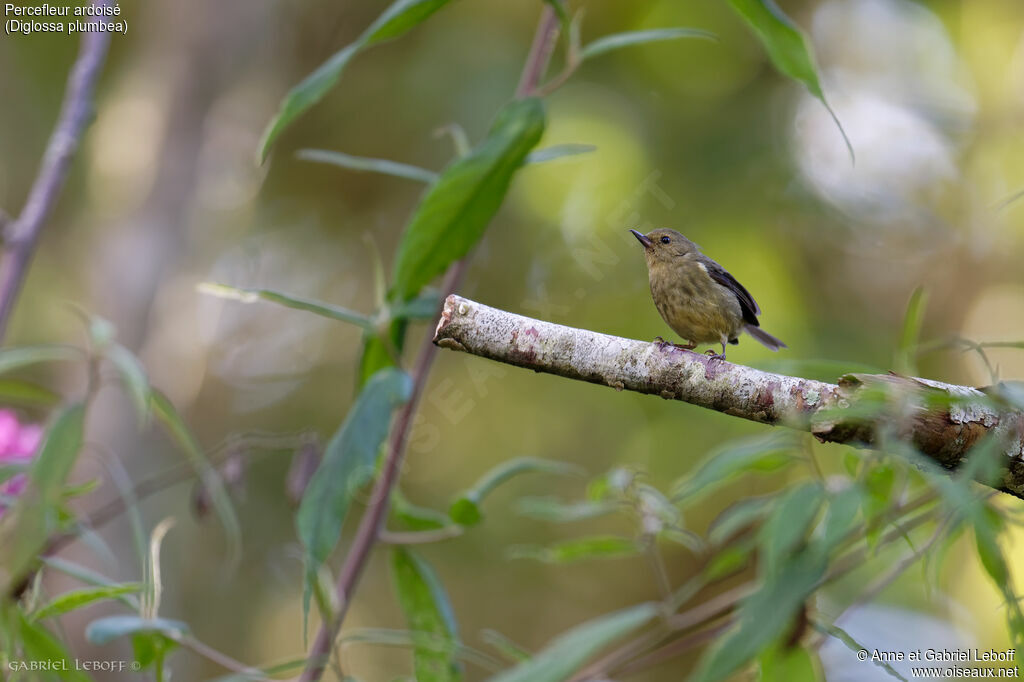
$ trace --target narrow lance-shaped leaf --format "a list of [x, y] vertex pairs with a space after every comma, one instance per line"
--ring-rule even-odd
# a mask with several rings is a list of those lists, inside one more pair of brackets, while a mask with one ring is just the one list
[[205, 282], [196, 287], [201, 293], [245, 303], [253, 303], [261, 300], [278, 304], [290, 308], [311, 312], [320, 316], [353, 324], [365, 330], [372, 331], [372, 322], [366, 315], [332, 304], [288, 295], [268, 289], [243, 288], [217, 283]]
[[819, 483], [815, 481], [792, 488], [779, 499], [770, 516], [762, 527], [759, 536], [762, 553], [762, 560], [765, 572], [774, 574], [785, 566], [785, 562], [793, 552], [797, 551], [805, 540], [807, 532], [817, 517], [824, 498], [824, 491]]
[[312, 585], [319, 567], [329, 556], [337, 544], [353, 492], [371, 480], [378, 452], [388, 433], [393, 410], [408, 400], [413, 389], [409, 375], [394, 369], [385, 369], [377, 373], [364, 387], [343, 423], [326, 447], [323, 458], [306, 491], [296, 516], [297, 531], [305, 551], [306, 579], [304, 594], [304, 613], [308, 613]]
[[540, 99], [532, 97], [513, 101], [501, 110], [486, 139], [465, 156], [456, 160], [445, 169], [438, 181], [427, 190], [405, 231], [399, 246], [394, 269], [393, 298], [399, 301], [414, 297], [425, 284], [445, 270], [450, 264], [466, 255], [482, 236], [488, 224], [502, 203], [513, 176], [540, 139], [545, 126], [544, 106]]
[[455, 658], [455, 650], [458, 638], [454, 614], [445, 590], [430, 565], [410, 550], [399, 548], [392, 553], [392, 573], [398, 600], [413, 636], [415, 677], [418, 682], [455, 682], [461, 678], [461, 672]]
[[302, 160], [328, 164], [355, 171], [370, 172], [408, 179], [429, 184], [437, 180], [438, 174], [430, 170], [408, 164], [382, 159], [355, 156], [336, 151], [313, 149], [303, 149], [296, 153], [296, 157]]
[[85, 357], [81, 350], [73, 347], [52, 345], [54, 346], [35, 346], [0, 349], [0, 374], [5, 373], [28, 366], [36, 364], [60, 361], [72, 361], [79, 360]]
[[681, 500], [689, 498], [689, 502], [714, 490], [715, 486], [741, 473], [774, 471], [780, 469], [794, 458], [787, 452], [795, 443], [791, 437], [783, 435], [766, 438], [754, 438], [728, 444], [709, 453], [693, 475], [676, 483], [672, 495], [673, 500]]
[[804, 551], [792, 558], [772, 579], [768, 580], [741, 605], [736, 620], [737, 625], [706, 652], [691, 679], [695, 682], [716, 682], [727, 678], [748, 663], [766, 647], [778, 640], [791, 630], [793, 618], [817, 585], [826, 570], [826, 560], [817, 553]]
[[629, 538], [613, 536], [593, 536], [564, 541], [544, 547], [529, 545], [511, 546], [506, 553], [510, 558], [521, 559], [531, 559], [554, 564], [561, 564], [594, 559], [610, 559], [634, 556], [642, 550], [636, 541]]
[[[424, 639], [416, 640], [415, 633], [408, 630], [401, 630], [382, 628], [354, 628], [347, 630], [337, 638], [338, 645], [357, 644], [355, 643], [407, 649], [417, 646], [430, 647], [436, 650], [447, 650], [451, 645], [447, 643]], [[455, 643], [455, 650], [458, 658], [479, 668], [495, 671], [501, 668], [500, 662], [486, 653], [472, 648], [460, 643]]]
[[477, 481], [473, 487], [459, 495], [450, 506], [449, 515], [456, 523], [469, 526], [480, 522], [482, 515], [480, 505], [485, 497], [503, 483], [516, 476], [527, 473], [539, 473], [568, 474], [578, 470], [574, 466], [565, 463], [530, 457], [519, 457], [507, 461], [493, 468]]
[[[16, 612], [16, 616], [19, 626], [19, 636], [24, 658], [30, 661], [47, 662], [61, 670], [61, 680], [68, 682], [91, 682], [91, 678], [79, 670], [62, 643], [40, 624], [31, 621], [22, 613]], [[4, 669], [8, 665], [5, 656]]]
[[612, 51], [626, 47], [648, 43], [685, 38], [696, 38], [717, 41], [717, 37], [714, 33], [699, 29], [678, 27], [626, 32], [604, 36], [583, 47], [579, 55], [581, 59], [588, 59]]
[[189, 629], [186, 623], [179, 621], [161, 618], [147, 618], [131, 615], [120, 615], [101, 618], [93, 621], [87, 626], [85, 631], [86, 639], [93, 644], [100, 645], [106, 644], [120, 637], [142, 633], [160, 633], [175, 641], [188, 633]]
[[66, 480], [74, 466], [82, 446], [86, 408], [84, 403], [75, 403], [62, 410], [48, 428], [45, 439], [29, 470], [29, 477], [33, 487], [19, 498], [13, 508], [6, 513], [0, 526], [0, 547], [4, 548], [0, 555], [0, 590], [6, 593], [10, 586], [10, 581], [18, 580], [29, 567], [45, 544], [50, 533], [58, 527], [58, 508], [62, 503], [61, 493]]
[[32, 383], [15, 379], [0, 379], [0, 401], [7, 404], [18, 404], [32, 406], [52, 407], [60, 402], [60, 395], [45, 387]]
[[[856, 653], [867, 650], [865, 646], [856, 640], [847, 632], [840, 627], [833, 624], [829, 624], [818, 622], [813, 622], [812, 625], [818, 632], [832, 636], [845, 645], [851, 652]], [[905, 682], [909, 681], [897, 671], [887, 662], [871, 656], [868, 660], [892, 677]]]
[[241, 531], [236, 512], [219, 474], [209, 461], [192, 432], [170, 400], [159, 391], [154, 389], [151, 393], [151, 404], [153, 413], [164, 426], [184, 453], [211, 497], [216, 514], [224, 529], [227, 542], [227, 553], [229, 564], [235, 564], [240, 559], [241, 549]]
[[61, 594], [31, 614], [31, 618], [35, 620], [42, 620], [54, 616], [58, 616], [83, 607], [98, 601], [113, 599], [126, 595], [139, 592], [142, 586], [140, 583], [124, 583], [126, 584], [97, 587], [80, 588]]
[[556, 638], [541, 652], [516, 667], [490, 678], [487, 682], [561, 682], [567, 679], [595, 654], [613, 642], [638, 629], [652, 620], [658, 612], [658, 604], [645, 603], [596, 618], [573, 628]]
[[916, 358], [921, 330], [928, 300], [927, 291], [922, 287], [917, 287], [912, 293], [907, 306], [895, 361], [895, 371], [902, 374], [909, 375], [916, 374]]
[[581, 155], [596, 151], [597, 147], [593, 145], [581, 144], [560, 144], [536, 150], [528, 154], [525, 160], [526, 164], [542, 163], [562, 158]]
[[777, 5], [774, 0], [728, 0], [728, 2], [756, 33], [776, 68], [785, 75], [803, 84], [813, 96], [820, 100], [829, 112], [843, 137], [851, 157], [854, 158], [854, 151], [838, 119], [827, 102], [820, 84], [811, 46], [803, 32]]
[[363, 49], [399, 36], [423, 21], [446, 4], [450, 0], [397, 0], [369, 27], [352, 43], [336, 53], [291, 90], [282, 101], [278, 112], [265, 130], [260, 146], [260, 159], [265, 160], [271, 146], [284, 129], [322, 98], [337, 82], [348, 62]]
[[106, 355], [117, 371], [125, 388], [131, 397], [136, 409], [140, 422], [143, 426], [148, 422], [150, 403], [150, 387], [148, 378], [144, 367], [139, 359], [125, 347], [119, 344], [113, 344], [108, 349]]

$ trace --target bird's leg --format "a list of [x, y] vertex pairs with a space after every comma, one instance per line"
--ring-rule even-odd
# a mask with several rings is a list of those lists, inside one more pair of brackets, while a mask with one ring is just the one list
[[720, 354], [713, 351], [713, 349], [709, 349], [706, 353], [710, 358], [720, 360], [726, 360], [725, 342], [720, 343], [722, 347], [722, 351]]

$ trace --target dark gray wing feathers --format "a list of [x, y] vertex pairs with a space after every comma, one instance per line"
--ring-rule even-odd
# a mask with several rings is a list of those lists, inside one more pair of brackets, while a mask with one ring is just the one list
[[714, 281], [728, 289], [735, 295], [740, 305], [744, 321], [752, 326], [760, 326], [757, 317], [761, 311], [749, 292], [727, 271], [715, 261], [705, 257], [701, 259], [706, 268], [708, 273]]

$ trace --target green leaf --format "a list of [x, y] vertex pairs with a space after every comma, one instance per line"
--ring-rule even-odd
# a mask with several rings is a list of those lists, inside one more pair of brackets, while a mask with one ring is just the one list
[[[814, 622], [813, 627], [818, 631], [833, 637], [840, 641], [852, 652], [857, 653], [868, 649], [856, 640], [843, 629], [833, 624]], [[909, 681], [893, 668], [893, 667], [883, 660], [877, 660], [874, 656], [868, 659], [891, 676], [903, 682]]]
[[217, 516], [224, 529], [227, 542], [227, 554], [229, 563], [233, 565], [239, 561], [241, 553], [241, 531], [237, 515], [231, 500], [217, 471], [210, 463], [195, 437], [171, 401], [160, 391], [153, 389], [151, 393], [151, 405], [153, 413], [164, 426], [183, 452], [210, 496]]
[[858, 484], [853, 484], [838, 492], [831, 495], [827, 507], [827, 513], [822, 529], [821, 540], [825, 551], [829, 552], [843, 542], [855, 527], [858, 519], [858, 512], [862, 506], [865, 496], [864, 491]]
[[29, 382], [13, 379], [0, 379], [0, 400], [5, 404], [17, 404], [29, 406], [50, 407], [57, 405], [61, 401], [61, 396], [47, 388]]
[[84, 359], [82, 350], [69, 346], [45, 345], [43, 346], [35, 346], [0, 349], [0, 375], [9, 372], [31, 365], [52, 362], [67, 361], [74, 361]]
[[717, 36], [709, 31], [693, 28], [664, 28], [657, 29], [633, 31], [614, 34], [602, 37], [583, 47], [580, 53], [580, 58], [584, 60], [612, 51], [626, 47], [643, 44], [685, 38], [696, 38], [705, 39], [717, 42]]
[[854, 154], [851, 144], [838, 119], [826, 100], [820, 84], [811, 46], [805, 35], [793, 21], [781, 11], [774, 0], [727, 0], [733, 9], [743, 18], [756, 34], [764, 46], [772, 62], [781, 73], [803, 84], [813, 96], [820, 100], [826, 108], [842, 134], [852, 160]]
[[436, 181], [439, 177], [437, 173], [423, 168], [403, 163], [382, 159], [355, 156], [336, 151], [313, 149], [303, 149], [296, 152], [296, 157], [302, 160], [328, 164], [355, 171], [371, 172], [393, 176], [430, 184]]
[[790, 630], [793, 618], [816, 587], [823, 576], [827, 565], [824, 556], [805, 551], [795, 556], [779, 571], [741, 604], [737, 618], [737, 625], [721, 638], [704, 654], [691, 680], [695, 682], [716, 682], [727, 678], [749, 662], [765, 648], [784, 636]]
[[824, 491], [818, 482], [809, 482], [787, 491], [779, 500], [759, 533], [759, 541], [762, 548], [762, 561], [766, 572], [772, 574], [783, 569], [791, 554], [804, 543], [808, 530], [817, 517], [824, 498]]
[[58, 596], [31, 614], [33, 620], [42, 620], [54, 616], [58, 616], [99, 601], [113, 599], [125, 595], [138, 593], [143, 586], [138, 583], [125, 583], [125, 584], [75, 589]]
[[82, 446], [86, 409], [84, 403], [76, 403], [64, 409], [57, 417], [47, 431], [46, 438], [33, 462], [29, 476], [41, 498], [50, 502], [57, 502], [65, 482], [75, 464], [79, 452]]
[[[377, 372], [383, 369], [396, 366], [397, 359], [403, 349], [405, 332], [409, 322], [405, 319], [393, 319], [388, 328], [386, 339], [378, 336], [376, 332], [366, 332], [363, 336], [363, 344], [360, 358], [357, 388], [361, 389]], [[393, 354], [389, 349], [386, 344], [390, 344]]]
[[776, 496], [763, 496], [746, 498], [735, 502], [720, 513], [711, 523], [708, 528], [707, 537], [712, 544], [720, 546], [732, 538], [735, 534], [761, 519], [766, 518], [771, 507], [776, 501]]
[[112, 344], [106, 352], [106, 356], [115, 367], [125, 388], [131, 396], [142, 426], [148, 422], [150, 411], [150, 390], [149, 381], [144, 367], [140, 360], [126, 348], [119, 344]]
[[148, 619], [132, 615], [121, 615], [101, 618], [90, 622], [85, 631], [86, 639], [94, 645], [103, 645], [123, 636], [150, 633], [159, 633], [173, 640], [177, 640], [188, 633], [189, 629], [187, 624], [179, 621], [160, 618]]
[[374, 331], [371, 319], [363, 314], [331, 304], [292, 296], [266, 289], [241, 288], [218, 283], [205, 282], [198, 285], [197, 290], [205, 294], [246, 303], [253, 303], [261, 300], [278, 304], [289, 308], [311, 312], [320, 316], [353, 324], [369, 332]]
[[928, 299], [927, 291], [919, 286], [912, 293], [907, 305], [896, 355], [894, 363], [896, 372], [905, 375], [913, 375], [917, 373], [916, 355]]
[[566, 502], [550, 497], [527, 497], [517, 501], [516, 510], [520, 515], [544, 521], [561, 523], [593, 518], [605, 515], [615, 511], [620, 508], [617, 503], [586, 500], [573, 502]]
[[481, 504], [486, 496], [503, 483], [516, 476], [527, 473], [546, 473], [566, 475], [579, 470], [574, 466], [561, 462], [531, 457], [519, 457], [507, 461], [495, 467], [477, 481], [474, 486], [460, 494], [450, 506], [449, 515], [452, 520], [461, 525], [470, 526], [477, 524], [482, 520]]
[[392, 493], [391, 502], [391, 515], [409, 530], [413, 531], [434, 530], [450, 526], [450, 519], [448, 515], [436, 509], [421, 506], [410, 502], [400, 490], [396, 488]]
[[390, 316], [394, 319], [412, 319], [436, 321], [440, 313], [441, 305], [441, 297], [439, 292], [431, 290], [423, 293], [411, 300], [399, 303], [390, 309]]
[[159, 631], [142, 631], [132, 634], [132, 646], [135, 660], [143, 669], [153, 666], [159, 669], [163, 664], [166, 654], [178, 646], [178, 642]]
[[596, 618], [573, 628], [556, 638], [542, 651], [530, 659], [511, 669], [490, 678], [488, 682], [561, 682], [567, 679], [594, 655], [608, 645], [645, 625], [657, 615], [659, 608], [657, 604], [645, 603]]
[[369, 27], [352, 43], [336, 53], [302, 81], [290, 90], [282, 102], [278, 112], [265, 129], [260, 146], [260, 160], [265, 161], [270, 148], [282, 131], [321, 99], [337, 82], [350, 59], [363, 49], [399, 36], [423, 21], [446, 4], [449, 0], [397, 0]]
[[561, 158], [580, 155], [596, 151], [597, 147], [593, 145], [583, 144], [561, 144], [539, 149], [529, 153], [526, 157], [524, 163], [529, 164], [542, 163]]
[[546, 125], [543, 101], [532, 97], [513, 101], [501, 110], [488, 136], [467, 156], [457, 159], [444, 170], [439, 180], [427, 190], [403, 235], [398, 251], [394, 268], [393, 299], [400, 301], [412, 298], [421, 288], [455, 261], [466, 255], [482, 236], [488, 224], [500, 206], [515, 173], [538, 142]]
[[0, 576], [0, 593], [6, 593], [15, 581], [20, 579], [45, 546], [51, 533], [67, 523], [67, 516], [62, 513], [64, 484], [74, 465], [82, 446], [84, 423], [86, 409], [84, 403], [75, 403], [63, 409], [48, 427], [45, 439], [29, 470], [30, 487], [26, 493], [18, 498], [13, 506], [0, 520]]
[[511, 546], [506, 553], [512, 559], [533, 559], [547, 563], [562, 564], [584, 560], [618, 558], [634, 556], [641, 551], [640, 546], [632, 539], [615, 536], [595, 536], [564, 541], [544, 547], [529, 545]]
[[28, 463], [18, 463], [16, 464], [6, 464], [0, 465], [0, 484], [1, 484], [20, 474], [27, 472], [29, 468]]
[[520, 663], [531, 658], [531, 653], [499, 631], [492, 629], [485, 629], [480, 632], [480, 639], [494, 648], [509, 660], [515, 663]]
[[[47, 675], [41, 675], [30, 679], [52, 679], [64, 682], [91, 682], [90, 678], [77, 669], [75, 662], [66, 650], [63, 644], [44, 627], [40, 624], [30, 621], [23, 613], [17, 612], [23, 658], [30, 661], [48, 662], [61, 668], [59, 673], [54, 673], [51, 677]], [[7, 668], [7, 661], [4, 655], [4, 668]]]
[[[345, 645], [359, 643], [402, 648], [423, 647], [431, 647], [436, 651], [446, 652], [453, 646], [451, 642], [424, 638], [417, 639], [417, 634], [406, 630], [399, 630], [379, 628], [355, 628], [346, 631], [338, 637], [338, 644]], [[460, 643], [454, 643], [457, 657], [484, 669], [495, 670], [500, 669], [500, 663], [489, 655]]]
[[674, 486], [672, 498], [677, 501], [684, 500], [690, 502], [714, 490], [717, 485], [741, 473], [756, 472], [760, 473], [776, 471], [790, 463], [794, 458], [786, 451], [794, 445], [790, 436], [773, 437], [769, 438], [757, 438], [734, 442], [710, 452], [695, 473]]
[[378, 452], [388, 434], [393, 410], [408, 400], [412, 390], [412, 381], [408, 375], [398, 370], [385, 369], [374, 376], [364, 387], [343, 423], [326, 447], [322, 461], [311, 479], [296, 516], [296, 527], [305, 551], [306, 573], [306, 587], [304, 597], [304, 613], [308, 612], [312, 583], [320, 566], [329, 556], [338, 542], [343, 522], [353, 493], [372, 479]]
[[[72, 577], [86, 584], [99, 587], [116, 587], [120, 584], [82, 565], [57, 557], [40, 557], [41, 562], [47, 567]], [[138, 602], [134, 598], [124, 595], [114, 597], [133, 610], [138, 610]]]
[[875, 519], [889, 508], [893, 501], [892, 496], [892, 491], [895, 481], [895, 470], [890, 464], [877, 464], [866, 470], [864, 478], [865, 494], [863, 498], [863, 513], [865, 520], [870, 521]]
[[414, 650], [414, 666], [416, 681], [421, 682], [454, 682], [461, 679], [461, 673], [455, 659], [455, 645], [458, 639], [456, 622], [447, 594], [430, 565], [410, 550], [398, 548], [392, 552], [392, 573], [399, 602], [415, 642], [426, 640], [450, 644], [448, 649], [415, 645]]
[[760, 666], [760, 682], [813, 682], [824, 679], [817, 657], [803, 646], [785, 647], [780, 646], [769, 649], [762, 653], [759, 660]]
[[1005, 590], [1010, 583], [1010, 574], [1006, 560], [998, 541], [999, 534], [1002, 529], [1002, 520], [995, 510], [986, 506], [984, 510], [974, 521], [975, 540], [979, 558], [983, 566], [997, 587], [1001, 590]]

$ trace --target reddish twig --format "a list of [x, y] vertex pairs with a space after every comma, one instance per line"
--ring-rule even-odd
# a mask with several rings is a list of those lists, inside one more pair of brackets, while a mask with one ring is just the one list
[[[336, 592], [339, 609], [332, 622], [320, 626], [300, 682], [313, 682], [320, 679], [328, 662], [333, 642], [341, 628], [353, 595], [373, 547], [379, 539], [388, 512], [391, 493], [400, 473], [408, 431], [437, 350], [429, 332], [424, 339], [413, 373], [413, 391], [409, 400], [400, 410], [396, 416], [388, 451], [366, 512], [360, 522], [356, 535], [347, 554], [337, 581]], [[449, 268], [443, 288], [447, 292], [455, 288], [463, 273], [465, 261], [458, 261]]]
[[[65, 183], [72, 159], [79, 145], [80, 139], [92, 113], [91, 101], [94, 89], [110, 43], [110, 32], [87, 32], [83, 37], [78, 55], [70, 73], [58, 121], [46, 147], [41, 166], [21, 213], [9, 226], [4, 236], [4, 252], [0, 262], [0, 340], [4, 334], [43, 228]], [[105, 8], [112, 0], [93, 0], [92, 4], [98, 8]]]
[[[419, 397], [427, 380], [437, 349], [434, 345], [432, 332], [427, 332], [413, 372], [413, 392], [411, 398], [400, 410], [395, 419], [388, 452], [366, 512], [361, 521], [338, 578], [336, 592], [339, 610], [332, 622], [320, 626], [300, 682], [315, 682], [320, 680], [330, 656], [332, 644], [340, 630], [353, 595], [373, 547], [379, 541], [389, 507], [390, 496], [398, 477], [403, 459], [407, 434], [415, 414]], [[558, 18], [551, 6], [545, 6], [516, 92], [517, 98], [533, 94], [548, 66], [558, 29]], [[464, 259], [453, 264], [446, 273], [442, 291], [445, 296], [452, 294], [462, 277], [466, 263]]]
[[559, 24], [559, 19], [552, 5], [545, 5], [537, 28], [534, 37], [516, 92], [516, 97], [523, 97], [535, 94], [547, 69], [548, 64], [557, 39]]

